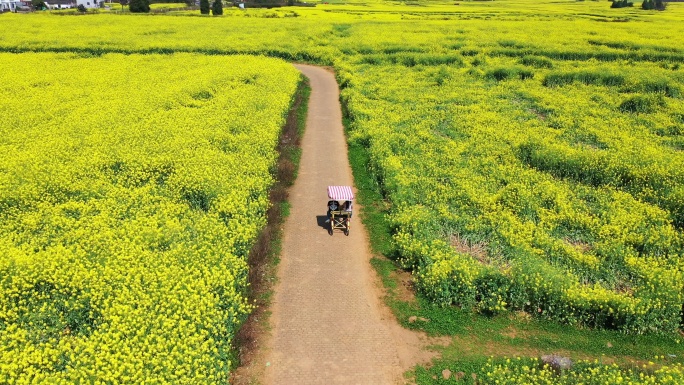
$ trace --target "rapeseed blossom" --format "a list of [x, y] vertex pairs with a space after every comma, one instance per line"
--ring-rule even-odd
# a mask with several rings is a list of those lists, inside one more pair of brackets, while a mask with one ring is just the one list
[[[235, 332], [252, 308], [247, 299], [247, 255], [260, 229], [264, 226], [278, 137], [299, 80], [298, 71], [280, 60], [242, 56], [214, 57], [190, 54], [82, 57], [72, 54], [0, 54], [3, 71], [0, 92], [0, 111], [14, 111], [0, 125], [0, 256], [0, 383], [27, 384], [120, 383], [193, 384], [226, 382], [236, 357], [231, 345]], [[145, 68], [133, 76], [125, 68]], [[42, 63], [51, 63], [47, 72]]]

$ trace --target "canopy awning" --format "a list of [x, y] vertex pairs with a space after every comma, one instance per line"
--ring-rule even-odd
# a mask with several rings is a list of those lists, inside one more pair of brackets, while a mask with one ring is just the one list
[[327, 190], [329, 199], [341, 201], [353, 201], [354, 195], [351, 186], [328, 186]]

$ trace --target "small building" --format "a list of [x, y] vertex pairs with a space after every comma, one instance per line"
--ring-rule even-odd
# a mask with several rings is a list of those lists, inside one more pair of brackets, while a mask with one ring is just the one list
[[0, 0], [0, 12], [16, 12], [21, 6], [22, 5], [20, 0]]
[[48, 9], [65, 9], [76, 8], [77, 6], [76, 0], [47, 0], [49, 1], [44, 1], [45, 4]]
[[76, 0], [77, 6], [82, 5], [86, 8], [104, 8], [104, 0]]

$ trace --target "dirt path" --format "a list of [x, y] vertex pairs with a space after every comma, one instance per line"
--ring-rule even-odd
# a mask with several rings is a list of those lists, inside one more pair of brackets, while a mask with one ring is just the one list
[[321, 68], [297, 64], [298, 69], [309, 78], [312, 89], [305, 134], [302, 140], [302, 156], [298, 177], [290, 192], [291, 213], [285, 223], [281, 258], [271, 315], [272, 335], [266, 355], [265, 384], [394, 384], [401, 381], [403, 371], [416, 360], [416, 355], [422, 342], [418, 336], [401, 328], [382, 303], [375, 275], [369, 263], [371, 256], [366, 232], [358, 218], [354, 218], [349, 237], [338, 231], [330, 237], [325, 226], [326, 189], [327, 185], [352, 185], [352, 176], [347, 157], [347, 148], [342, 126], [338, 87], [333, 74]]

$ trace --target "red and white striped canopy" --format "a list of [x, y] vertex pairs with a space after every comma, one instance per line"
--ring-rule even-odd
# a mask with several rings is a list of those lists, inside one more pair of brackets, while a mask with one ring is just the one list
[[329, 199], [341, 201], [353, 201], [354, 195], [351, 186], [328, 186], [327, 190]]

